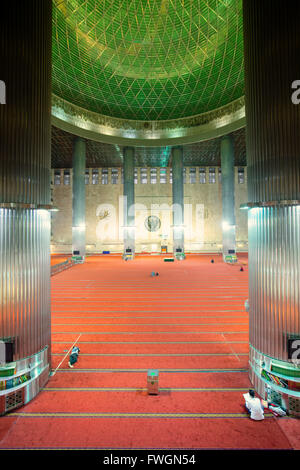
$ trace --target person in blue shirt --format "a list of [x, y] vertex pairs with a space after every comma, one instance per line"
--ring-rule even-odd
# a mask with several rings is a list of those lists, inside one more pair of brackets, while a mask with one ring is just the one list
[[77, 362], [78, 358], [78, 357], [80, 350], [77, 346], [74, 346], [71, 352], [71, 353], [68, 364], [70, 368], [73, 368], [75, 363]]

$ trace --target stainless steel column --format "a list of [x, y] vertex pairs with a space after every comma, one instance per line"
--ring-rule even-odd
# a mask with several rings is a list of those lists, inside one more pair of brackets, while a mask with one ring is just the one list
[[173, 147], [172, 150], [172, 193], [173, 215], [173, 248], [174, 254], [179, 253], [184, 253], [184, 196], [183, 173], [183, 147]]
[[[48, 379], [50, 362], [50, 219], [48, 211], [50, 207], [50, 149], [51, 139], [50, 129], [51, 89], [51, 0], [29, 0], [22, 2], [13, 0], [0, 3], [0, 75], [6, 86], [6, 104], [0, 104], [0, 277], [1, 281], [0, 300], [1, 305], [0, 326], [0, 339], [12, 338], [15, 343], [14, 361], [15, 365], [12, 388], [0, 391], [0, 414], [29, 400], [38, 393]], [[19, 384], [21, 371], [24, 382]]]
[[[243, 12], [244, 18], [245, 82], [246, 101], [247, 147], [249, 226], [249, 292], [250, 314], [250, 377], [259, 392], [276, 400], [292, 414], [300, 417], [300, 400], [295, 389], [299, 387], [300, 371], [288, 356], [287, 340], [300, 335], [300, 285], [299, 281], [300, 247], [300, 107], [291, 102], [292, 82], [299, 77], [299, 35], [300, 7], [299, 2], [288, 2], [283, 5], [280, 0], [244, 0]], [[276, 375], [282, 383], [272, 384], [267, 373]]]
[[222, 227], [223, 249], [223, 259], [226, 260], [226, 257], [234, 252], [235, 255], [236, 245], [235, 208], [235, 189], [234, 166], [234, 144], [232, 135], [226, 135], [221, 140], [221, 157], [222, 191]]
[[134, 147], [125, 147], [123, 152], [124, 160], [123, 166], [124, 168], [124, 230], [124, 256], [130, 256], [130, 249], [133, 256], [135, 252], [135, 198], [134, 177], [135, 157]]
[[73, 171], [72, 194], [72, 250], [74, 258], [76, 258], [80, 261], [84, 261], [86, 252], [86, 221], [85, 182], [86, 156], [86, 141], [80, 137], [75, 137], [73, 144]]

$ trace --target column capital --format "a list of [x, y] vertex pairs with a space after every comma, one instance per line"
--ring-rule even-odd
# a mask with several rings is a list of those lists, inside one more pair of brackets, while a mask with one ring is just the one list
[[176, 153], [179, 152], [183, 155], [183, 146], [179, 146], [181, 145], [173, 147], [172, 147], [171, 152], [172, 156], [176, 151]]
[[135, 153], [135, 147], [129, 146], [125, 146], [123, 149], [123, 155], [130, 153], [132, 153], [133, 156]]
[[221, 144], [223, 141], [227, 141], [228, 140], [232, 142], [234, 141], [234, 138], [232, 134], [226, 134], [222, 136], [221, 139]]

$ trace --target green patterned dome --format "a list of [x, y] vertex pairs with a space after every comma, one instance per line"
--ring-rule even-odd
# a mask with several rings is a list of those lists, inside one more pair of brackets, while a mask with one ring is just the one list
[[54, 94], [73, 104], [102, 115], [125, 119], [153, 121], [174, 119], [197, 115], [223, 106], [243, 96], [244, 92], [243, 67], [242, 0], [53, 0], [53, 66], [52, 85]]

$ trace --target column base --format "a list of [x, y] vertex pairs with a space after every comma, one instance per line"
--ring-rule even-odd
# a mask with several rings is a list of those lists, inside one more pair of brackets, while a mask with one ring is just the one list
[[233, 254], [228, 254], [228, 252], [224, 253], [223, 251], [223, 261], [226, 263], [230, 263], [230, 264], [235, 263], [239, 260], [238, 259], [235, 253]]
[[73, 255], [71, 259], [72, 259], [72, 262], [77, 263], [84, 263], [85, 259], [85, 256], [76, 255], [76, 256]]
[[264, 355], [250, 345], [249, 368], [249, 376], [250, 380], [258, 394], [265, 400], [279, 405], [290, 416], [300, 418], [300, 367], [298, 367], [291, 362], [283, 361]]
[[184, 244], [182, 243], [178, 243], [174, 242], [173, 247], [173, 254], [176, 259], [180, 260], [185, 259], [184, 246]]
[[15, 409], [24, 405], [30, 401], [37, 395], [47, 382], [49, 377], [48, 346], [39, 352], [27, 358], [10, 363], [11, 367], [0, 367], [0, 415], [3, 415]]
[[176, 252], [175, 254], [174, 252], [174, 257], [179, 261], [184, 260], [186, 257], [184, 253], [182, 252]]
[[129, 260], [133, 260], [135, 255], [135, 253], [133, 252], [129, 253], [129, 252], [126, 253], [125, 251], [122, 256], [122, 259], [127, 260], [125, 261]]

